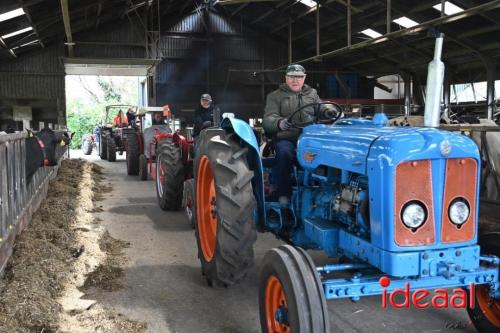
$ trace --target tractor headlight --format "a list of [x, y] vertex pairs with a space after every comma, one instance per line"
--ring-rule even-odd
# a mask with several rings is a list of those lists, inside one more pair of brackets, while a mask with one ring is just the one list
[[423, 225], [426, 220], [427, 214], [425, 206], [421, 202], [413, 201], [406, 204], [403, 209], [401, 218], [406, 227], [413, 229], [416, 229]]
[[468, 203], [465, 199], [461, 198], [458, 198], [453, 201], [450, 206], [448, 211], [450, 220], [455, 224], [459, 226], [465, 223], [469, 217], [470, 211]]

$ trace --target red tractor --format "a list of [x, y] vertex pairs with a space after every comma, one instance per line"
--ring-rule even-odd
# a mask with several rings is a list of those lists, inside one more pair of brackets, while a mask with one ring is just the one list
[[133, 124], [130, 125], [136, 130], [127, 136], [126, 152], [127, 172], [130, 175], [138, 175], [141, 180], [148, 180], [148, 171], [149, 165], [153, 164], [157, 156], [155, 147], [156, 145], [156, 137], [162, 135], [171, 136], [172, 130], [169, 124], [169, 115], [164, 113], [162, 107], [142, 107], [139, 111]]
[[189, 222], [194, 228], [194, 223], [192, 211], [193, 199], [193, 178], [192, 172], [193, 162], [193, 140], [188, 139], [179, 129], [180, 125], [170, 113], [169, 107], [166, 105], [162, 107], [146, 107], [141, 109], [137, 115], [134, 133], [127, 137], [127, 171], [129, 175], [139, 175], [141, 180], [146, 180], [149, 174], [154, 179], [159, 205], [164, 210], [176, 210], [185, 207]]
[[[155, 169], [151, 174], [155, 174], [157, 195], [160, 207], [165, 210], [177, 210], [183, 207], [190, 226], [195, 229], [194, 206], [194, 181], [193, 174], [194, 148], [194, 141], [190, 138], [190, 134], [186, 135], [189, 131], [183, 134], [180, 130], [175, 130], [172, 135], [158, 135], [156, 139], [158, 150]], [[221, 116], [221, 110], [216, 106], [214, 109], [213, 120], [208, 126], [219, 127]]]
[[193, 185], [193, 140], [189, 139], [179, 130], [175, 130], [173, 134], [158, 133], [155, 137], [157, 152], [156, 164], [150, 163], [151, 174], [155, 180], [158, 200], [160, 207], [164, 210], [177, 210], [184, 207], [190, 225], [194, 228], [193, 207], [194, 202], [193, 198], [194, 194]]
[[116, 115], [121, 112], [123, 117], [127, 109], [131, 109], [133, 111], [137, 110], [137, 107], [132, 105], [108, 105], [105, 109], [104, 117], [98, 129], [99, 141], [99, 155], [101, 159], [111, 162], [116, 161], [116, 155], [117, 151], [121, 156], [126, 149], [126, 140], [130, 133], [134, 132], [134, 128], [129, 128], [127, 123], [114, 124], [114, 119], [116, 119]]

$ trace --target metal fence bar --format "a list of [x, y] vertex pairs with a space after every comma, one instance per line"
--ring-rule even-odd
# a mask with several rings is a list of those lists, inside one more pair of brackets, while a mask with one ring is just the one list
[[0, 162], [0, 180], [0, 239], [6, 239], [7, 233], [8, 209], [8, 186], [7, 167], [7, 163], [2, 162], [7, 160], [7, 155], [6, 148], [5, 144], [0, 144]]
[[[0, 135], [0, 272], [3, 271], [7, 261], [11, 254], [15, 238], [26, 226], [30, 221], [32, 216], [45, 196], [47, 192], [49, 180], [55, 177], [59, 166], [49, 167], [42, 167], [37, 170], [28, 184], [26, 181], [26, 169], [25, 165], [26, 157], [26, 147], [25, 140], [27, 133], [16, 133], [12, 134]], [[56, 149], [56, 158], [60, 161], [64, 156], [68, 147], [58, 145]]]
[[15, 163], [9, 162], [10, 161], [15, 161], [16, 157], [13, 147], [14, 140], [6, 143], [7, 155], [7, 174], [8, 180], [7, 178], [8, 190], [8, 228], [15, 224], [15, 211], [14, 190], [15, 183], [14, 180], [14, 175]]

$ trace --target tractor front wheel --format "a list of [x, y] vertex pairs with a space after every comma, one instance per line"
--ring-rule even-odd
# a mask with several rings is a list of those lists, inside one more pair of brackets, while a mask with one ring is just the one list
[[138, 169], [139, 179], [142, 180], [147, 180], [148, 178], [148, 160], [144, 154], [141, 154], [139, 157], [139, 171]]
[[127, 171], [128, 175], [137, 175], [139, 171], [139, 141], [137, 136], [135, 133], [129, 135], [127, 139], [126, 150], [126, 159]]
[[[480, 332], [496, 333], [500, 332], [500, 299], [494, 299], [490, 294], [490, 289], [488, 285], [477, 285], [475, 288], [475, 307], [473, 308], [468, 307], [467, 310], [470, 318], [476, 328]], [[494, 255], [500, 257], [500, 232], [491, 232], [479, 236], [479, 243], [482, 254]], [[471, 302], [467, 302], [468, 305]]]
[[102, 160], [107, 160], [107, 136], [100, 136], [99, 145], [99, 155]]
[[265, 255], [260, 277], [259, 290], [259, 303], [261, 327], [263, 333], [282, 333], [286, 332], [315, 333], [326, 333], [330, 332], [329, 316], [321, 281], [316, 271], [316, 267], [308, 254], [302, 249], [288, 245], [284, 245], [269, 251]]
[[241, 146], [237, 139], [226, 134], [224, 130], [216, 129], [204, 130], [200, 136], [196, 154], [195, 167], [195, 190], [196, 236], [198, 248], [198, 256], [201, 262], [202, 270], [209, 286], [225, 286], [232, 285], [242, 280], [253, 263], [253, 245], [256, 240], [256, 231], [253, 219], [253, 214], [256, 204], [252, 188], [253, 173], [249, 168], [246, 155], [249, 149]]
[[184, 169], [181, 152], [179, 145], [170, 139], [165, 139], [160, 142], [158, 150], [159, 150], [159, 156], [157, 157], [156, 172], [156, 186], [158, 202], [161, 208], [168, 211], [173, 210], [178, 210], [181, 208], [183, 195]]
[[107, 141], [107, 158], [109, 162], [113, 162], [116, 161], [116, 145], [115, 141], [113, 137], [109, 137]]

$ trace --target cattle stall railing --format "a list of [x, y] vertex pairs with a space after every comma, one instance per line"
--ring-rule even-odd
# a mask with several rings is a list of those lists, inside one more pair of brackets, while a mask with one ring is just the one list
[[57, 145], [56, 152], [56, 157], [59, 163], [53, 167], [39, 167], [28, 184], [26, 178], [26, 147], [25, 140], [28, 134], [24, 132], [19, 133], [7, 134], [0, 135], [0, 273], [3, 273], [6, 264], [12, 252], [15, 239], [27, 225], [30, 221], [34, 212], [38, 209], [48, 190], [49, 181], [55, 177], [61, 160], [65, 154], [68, 146], [63, 146]]

